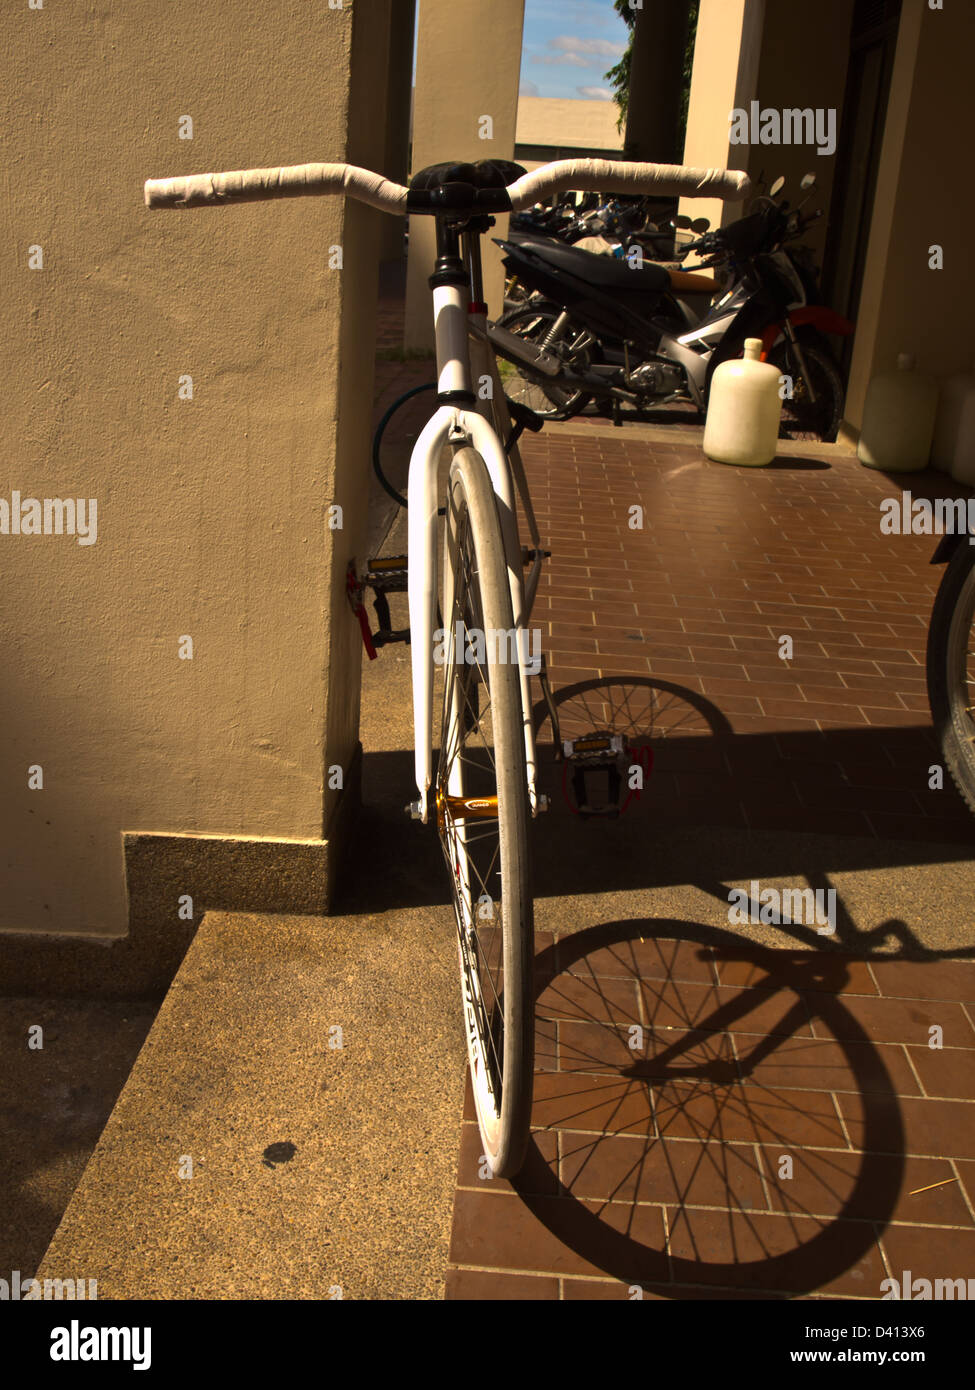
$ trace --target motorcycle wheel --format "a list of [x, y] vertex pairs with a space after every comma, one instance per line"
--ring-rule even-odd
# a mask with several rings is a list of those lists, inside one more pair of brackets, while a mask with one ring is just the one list
[[957, 547], [948, 564], [934, 602], [928, 633], [926, 663], [928, 697], [936, 735], [949, 773], [970, 809], [975, 813], [975, 723], [972, 706], [968, 704], [975, 686], [975, 660], [972, 655], [973, 626], [975, 622], [975, 546], [963, 542]]
[[[506, 396], [528, 407], [538, 415], [548, 419], [565, 420], [579, 413], [593, 398], [582, 390], [561, 389], [552, 379], [541, 380], [528, 376], [520, 366], [499, 357], [498, 364]], [[536, 345], [541, 343], [559, 317], [559, 310], [547, 307], [527, 307], [504, 314], [498, 321], [498, 325]], [[591, 346], [574, 353], [571, 345], [573, 333], [572, 329], [554, 348], [566, 365], [585, 371], [593, 360], [599, 360], [598, 350]]]
[[810, 398], [808, 386], [793, 355], [791, 346], [785, 338], [771, 349], [768, 360], [793, 381], [793, 397], [783, 401], [780, 438], [829, 442], [835, 441], [841, 420], [846, 391], [840, 372], [827, 345], [818, 335], [799, 333], [799, 344], [816, 396], [815, 404]]

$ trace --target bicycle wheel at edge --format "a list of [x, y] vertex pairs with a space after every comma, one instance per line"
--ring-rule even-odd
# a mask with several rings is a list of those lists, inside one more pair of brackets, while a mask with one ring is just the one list
[[926, 660], [928, 695], [935, 730], [948, 770], [970, 809], [975, 813], [975, 666], [969, 646], [975, 623], [975, 547], [963, 541], [951, 557], [935, 598], [928, 633]]
[[467, 640], [467, 633], [513, 632], [512, 607], [496, 499], [485, 463], [472, 448], [462, 448], [451, 462], [444, 553], [444, 699], [436, 795], [438, 827], [449, 871], [456, 922], [470, 1074], [484, 1151], [495, 1177], [513, 1177], [523, 1162], [530, 1127], [534, 1050], [534, 942], [528, 835], [530, 819], [519, 672], [509, 644], [488, 643], [486, 653]]

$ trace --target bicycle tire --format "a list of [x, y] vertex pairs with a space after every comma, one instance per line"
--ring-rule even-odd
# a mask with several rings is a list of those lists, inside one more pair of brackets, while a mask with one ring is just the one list
[[411, 388], [394, 400], [383, 415], [376, 428], [373, 439], [372, 454], [373, 469], [378, 481], [388, 495], [402, 507], [407, 508], [407, 499], [396, 490], [386, 477], [382, 467], [381, 446], [384, 435], [395, 413], [411, 399], [422, 392], [437, 389], [437, 382], [428, 382]]
[[[513, 1177], [522, 1166], [530, 1129], [534, 1051], [534, 939], [528, 832], [530, 820], [520, 680], [517, 661], [505, 660], [501, 645], [488, 642], [483, 661], [468, 659], [469, 633], [514, 632], [511, 596], [497, 504], [487, 467], [475, 449], [461, 448], [451, 463], [444, 545], [444, 694], [436, 794], [438, 829], [450, 876], [456, 924], [469, 1066], [484, 1154], [495, 1177]], [[463, 652], [457, 642], [457, 622], [464, 628]]]
[[975, 679], [968, 675], [968, 643], [975, 615], [975, 546], [962, 542], [951, 557], [936, 595], [929, 624], [926, 655], [926, 667], [928, 698], [937, 739], [952, 780], [973, 813], [975, 808], [975, 724], [967, 702], [969, 685], [975, 686]]

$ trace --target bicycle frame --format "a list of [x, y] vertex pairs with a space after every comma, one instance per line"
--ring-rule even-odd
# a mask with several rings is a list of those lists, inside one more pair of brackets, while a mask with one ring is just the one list
[[[748, 177], [738, 171], [586, 159], [555, 161], [530, 174], [506, 161], [487, 161], [489, 177], [477, 172], [480, 165], [450, 164], [419, 171], [408, 189], [358, 165], [323, 163], [209, 173], [145, 182], [146, 206], [184, 208], [329, 193], [350, 195], [369, 205], [397, 215], [420, 213], [436, 216], [438, 260], [431, 279], [438, 369], [438, 409], [418, 440], [409, 466], [408, 591], [413, 647], [415, 770], [420, 800], [413, 812], [426, 823], [432, 775], [433, 624], [436, 607], [436, 539], [438, 463], [441, 446], [471, 444], [485, 460], [497, 503], [510, 588], [521, 694], [529, 797], [533, 816], [541, 809], [535, 781], [536, 764], [524, 629], [538, 584], [541, 559], [537, 528], [518, 451], [503, 446], [500, 432], [510, 427], [494, 356], [481, 358], [478, 385], [490, 383], [490, 395], [472, 391], [472, 359], [467, 326], [481, 334], [475, 356], [487, 351], [486, 310], [482, 298], [479, 236], [493, 224], [491, 213], [523, 210], [546, 194], [567, 187], [602, 192], [608, 188], [645, 195], [680, 194], [738, 199], [747, 193]], [[524, 584], [515, 506], [516, 486], [534, 546], [532, 573]], [[510, 185], [498, 181], [513, 174]], [[479, 412], [478, 400], [490, 402]], [[464, 260], [459, 255], [463, 234]]]
[[[473, 447], [486, 462], [500, 517], [515, 628], [513, 645], [518, 658], [529, 797], [533, 816], [537, 814], [536, 755], [524, 634], [540, 577], [539, 536], [517, 445], [506, 451], [500, 434], [506, 427], [503, 390], [495, 359], [485, 337], [486, 313], [482, 300], [479, 231], [471, 230], [464, 236], [464, 259], [470, 288], [438, 283], [432, 288], [439, 398], [465, 396], [484, 403], [485, 411], [442, 402], [419, 436], [411, 454], [408, 478], [408, 587], [414, 715], [415, 778], [419, 794], [418, 819], [427, 824], [432, 776], [433, 661], [437, 589], [436, 579], [439, 463], [444, 445]], [[516, 486], [536, 553], [528, 579], [524, 580], [515, 499]], [[442, 226], [438, 218], [438, 251], [442, 242]]]

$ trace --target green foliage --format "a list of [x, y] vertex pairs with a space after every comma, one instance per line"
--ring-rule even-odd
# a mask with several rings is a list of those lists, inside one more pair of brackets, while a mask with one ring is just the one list
[[633, 40], [633, 30], [637, 11], [630, 8], [628, 0], [614, 0], [614, 7], [629, 26], [630, 34], [627, 46], [619, 61], [604, 74], [604, 78], [611, 83], [619, 110], [619, 116], [617, 122], [617, 130], [622, 132], [625, 124], [627, 110]]

